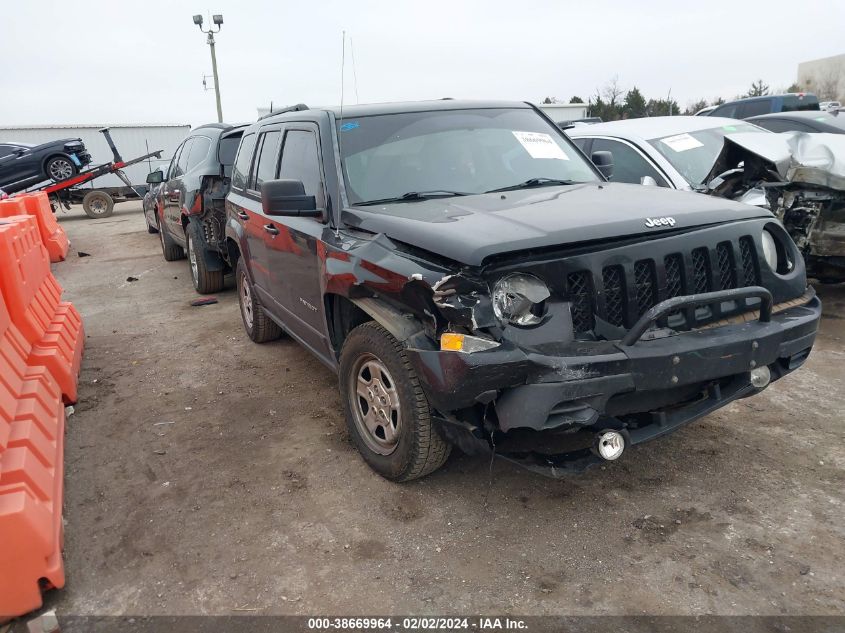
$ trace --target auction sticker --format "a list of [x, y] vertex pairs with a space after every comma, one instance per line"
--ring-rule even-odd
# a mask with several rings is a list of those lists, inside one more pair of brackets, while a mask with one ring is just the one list
[[553, 139], [549, 134], [532, 132], [518, 131], [512, 131], [513, 134], [520, 143], [533, 158], [544, 159], [552, 159], [569, 160], [568, 156], [564, 153], [562, 149]]
[[686, 133], [681, 134], [661, 139], [660, 141], [676, 152], [681, 152], [700, 147], [703, 147], [703, 143]]

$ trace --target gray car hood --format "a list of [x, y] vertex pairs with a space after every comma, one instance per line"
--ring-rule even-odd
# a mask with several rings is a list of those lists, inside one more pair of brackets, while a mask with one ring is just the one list
[[787, 132], [775, 134], [739, 133], [726, 135], [725, 144], [706, 182], [717, 176], [720, 171], [736, 160], [745, 161], [759, 159], [768, 163], [771, 170], [784, 182], [814, 184], [836, 189], [845, 190], [845, 135], [824, 133]]
[[[477, 266], [490, 256], [530, 249], [638, 235], [653, 235], [672, 228], [680, 229], [760, 217], [772, 217], [766, 210], [709, 196], [654, 187], [616, 183], [592, 183], [580, 185], [548, 187], [507, 192], [344, 209], [342, 220], [348, 225], [391, 238], [468, 265]], [[645, 223], [647, 218], [672, 218], [674, 225], [664, 224], [649, 229]]]

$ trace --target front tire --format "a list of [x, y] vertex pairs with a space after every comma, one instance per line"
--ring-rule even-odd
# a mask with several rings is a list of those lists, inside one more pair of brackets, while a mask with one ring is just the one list
[[158, 224], [158, 229], [163, 256], [166, 262], [175, 261], [185, 258], [185, 253], [181, 246], [175, 243], [168, 233], [164, 224], [163, 225], [159, 219]]
[[96, 219], [109, 217], [113, 215], [114, 201], [111, 196], [106, 193], [101, 191], [94, 190], [85, 194], [82, 201], [83, 211], [91, 218]]
[[240, 310], [244, 327], [248, 336], [253, 342], [262, 343], [278, 339], [283, 334], [279, 325], [267, 316], [260, 301], [249, 276], [243, 256], [238, 261], [236, 268], [236, 279]]
[[442, 438], [432, 422], [430, 405], [402, 344], [376, 322], [368, 322], [352, 330], [344, 342], [340, 358], [339, 383], [349, 434], [366, 463], [380, 475], [392, 481], [405, 482], [425, 476], [441, 467], [449, 456], [452, 447]]
[[214, 271], [208, 269], [206, 254], [207, 249], [199, 222], [190, 222], [186, 236], [186, 247], [193, 285], [196, 291], [201, 294], [209, 294], [218, 292], [224, 287], [224, 269]]
[[45, 169], [46, 175], [56, 183], [65, 181], [78, 174], [78, 169], [68, 156], [54, 156], [45, 163]]

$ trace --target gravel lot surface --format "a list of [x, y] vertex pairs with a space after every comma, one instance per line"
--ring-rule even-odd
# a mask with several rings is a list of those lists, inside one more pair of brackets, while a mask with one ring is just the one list
[[334, 376], [291, 339], [258, 346], [244, 335], [234, 291], [220, 292], [218, 304], [195, 308], [187, 262], [164, 262], [157, 237], [146, 233], [139, 203], [119, 205], [113, 218], [91, 221], [78, 208], [59, 217], [73, 244], [68, 260], [53, 269], [85, 320], [87, 338], [78, 405], [68, 423], [66, 453], [66, 590], [49, 593], [46, 603], [62, 614], [440, 614], [473, 613], [557, 614], [841, 614], [845, 609], [845, 380], [845, 286], [820, 286], [825, 315], [816, 348], [806, 366], [756, 397], [736, 403], [671, 436], [632, 451], [616, 464], [565, 480], [546, 479], [503, 462], [491, 463], [455, 452], [443, 469], [421, 481], [397, 486], [378, 477], [367, 468], [347, 439]]

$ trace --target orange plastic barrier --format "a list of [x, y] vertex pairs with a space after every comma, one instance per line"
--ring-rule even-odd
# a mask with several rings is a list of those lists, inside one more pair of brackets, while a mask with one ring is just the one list
[[63, 536], [62, 523], [64, 409], [58, 384], [44, 367], [27, 365], [32, 347], [12, 321], [4, 301], [0, 295], [0, 622], [26, 613], [41, 606], [41, 579], [46, 579], [48, 587], [63, 588], [65, 579], [61, 553]]
[[66, 257], [69, 249], [69, 241], [64, 230], [57, 222], [47, 195], [44, 191], [27, 194], [19, 194], [9, 199], [0, 201], [0, 217], [10, 217], [24, 215], [30, 215], [36, 218], [41, 238], [48, 252], [51, 262], [63, 261]]
[[26, 213], [36, 218], [42, 241], [49, 254], [51, 262], [65, 261], [69, 248], [69, 241], [65, 231], [58, 223], [54, 214], [47, 194], [43, 192], [36, 192], [19, 196], [24, 202]]
[[33, 348], [27, 363], [45, 367], [57, 381], [66, 403], [74, 403], [77, 398], [77, 379], [81, 363], [84, 335], [81, 317], [70, 303], [61, 301], [61, 288], [51, 273], [47, 253], [41, 241], [36, 221], [31, 215], [0, 219], [0, 288], [12, 321]]

